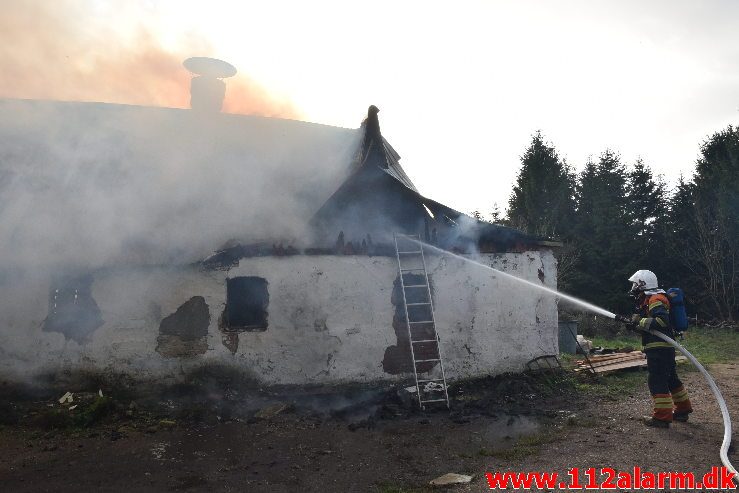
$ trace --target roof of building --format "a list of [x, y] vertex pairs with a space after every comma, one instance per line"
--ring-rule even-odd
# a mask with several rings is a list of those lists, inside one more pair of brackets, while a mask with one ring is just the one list
[[361, 139], [361, 131], [293, 120], [228, 114], [203, 115], [190, 110], [93, 103], [17, 100], [0, 100], [0, 258], [7, 263], [35, 264], [46, 263], [108, 265], [122, 263], [184, 263], [204, 258], [229, 240], [251, 241], [304, 237], [310, 217], [342, 182]]
[[308, 225], [323, 221], [334, 241], [338, 227], [346, 231], [348, 240], [351, 232], [333, 219], [348, 220], [364, 234], [376, 229], [437, 234], [451, 245], [464, 238], [467, 243], [496, 236], [507, 239], [498, 248], [507, 249], [521, 243], [534, 244], [539, 240], [506, 227], [480, 223], [460, 212], [422, 196], [400, 164], [400, 156], [380, 133], [377, 107], [371, 106], [360, 129], [348, 129], [284, 119], [224, 114], [205, 115], [188, 110], [107, 104], [0, 99], [0, 251], [4, 265], [75, 265], [100, 266], [120, 264], [184, 263], [207, 257], [216, 246], [234, 242], [248, 244], [292, 238], [308, 238]]
[[[362, 142], [346, 179], [316, 213], [312, 221], [330, 235], [342, 232], [348, 237], [362, 237], [367, 230], [380, 229], [389, 232], [413, 233], [422, 234], [429, 241], [434, 235], [441, 246], [468, 251], [484, 248], [490, 251], [502, 251], [529, 248], [533, 246], [558, 246], [551, 242], [544, 244], [545, 239], [526, 234], [513, 228], [477, 220], [452, 208], [421, 195], [400, 164], [400, 156], [381, 134], [378, 116], [379, 108], [370, 105], [367, 117], [362, 124]], [[395, 182], [403, 187], [392, 186]]]
[[368, 108], [368, 116], [362, 123], [360, 130], [363, 136], [359, 152], [351, 168], [352, 173], [359, 171], [364, 165], [373, 165], [399, 182], [414, 192], [419, 192], [400, 164], [400, 156], [381, 134], [378, 115], [379, 109], [373, 105]]

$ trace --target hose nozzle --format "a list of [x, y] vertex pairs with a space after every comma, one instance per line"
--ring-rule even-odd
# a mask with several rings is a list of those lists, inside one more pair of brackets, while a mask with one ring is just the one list
[[634, 331], [638, 330], [637, 325], [632, 318], [627, 317], [622, 315], [616, 315], [615, 320], [624, 324], [628, 330]]

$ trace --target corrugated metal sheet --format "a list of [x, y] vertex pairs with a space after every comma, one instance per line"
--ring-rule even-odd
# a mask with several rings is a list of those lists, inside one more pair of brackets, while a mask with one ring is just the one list
[[399, 163], [400, 156], [383, 137], [383, 146], [385, 157], [387, 164], [387, 168], [383, 168], [383, 171], [390, 175], [412, 191], [418, 193], [418, 191]]

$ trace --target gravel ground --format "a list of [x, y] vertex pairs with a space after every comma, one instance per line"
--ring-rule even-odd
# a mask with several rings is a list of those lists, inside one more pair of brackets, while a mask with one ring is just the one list
[[[609, 467], [629, 471], [636, 465], [651, 471], [691, 471], [702, 474], [719, 463], [718, 451], [723, 431], [719, 410], [700, 374], [682, 369], [682, 375], [696, 408], [689, 423], [676, 423], [669, 430], [646, 428], [637, 419], [649, 411], [650, 403], [643, 370], [631, 375], [624, 392], [604, 392], [604, 387], [516, 377], [493, 379], [457, 387], [452, 412], [441, 410], [424, 414], [409, 412], [394, 400], [383, 402], [369, 418], [353, 413], [323, 414], [297, 407], [263, 419], [245, 416], [225, 418], [216, 414], [189, 418], [123, 412], [127, 405], [94, 425], [69, 429], [45, 429], [27, 424], [29, 414], [40, 412], [31, 405], [22, 407], [19, 423], [0, 427], [0, 482], [3, 491], [25, 492], [114, 491], [385, 492], [426, 491], [429, 480], [449, 472], [473, 475], [471, 484], [452, 487], [452, 491], [477, 492], [486, 490], [485, 471], [557, 471], [564, 475], [570, 467]], [[739, 422], [739, 364], [715, 364], [710, 369], [721, 388], [735, 419]]]

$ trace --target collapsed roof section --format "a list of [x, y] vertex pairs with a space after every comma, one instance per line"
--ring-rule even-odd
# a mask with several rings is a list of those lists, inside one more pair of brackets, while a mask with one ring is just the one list
[[370, 105], [366, 119], [362, 124], [362, 142], [345, 180], [332, 196], [322, 205], [311, 221], [318, 234], [319, 240], [329, 245], [340, 235], [343, 240], [361, 242], [368, 234], [378, 242], [389, 241], [393, 233], [418, 234], [427, 241], [447, 249], [466, 252], [473, 251], [487, 252], [520, 251], [544, 246], [550, 247], [559, 245], [555, 242], [532, 236], [511, 228], [481, 221], [421, 195], [400, 164], [400, 156], [381, 134], [377, 107]]

